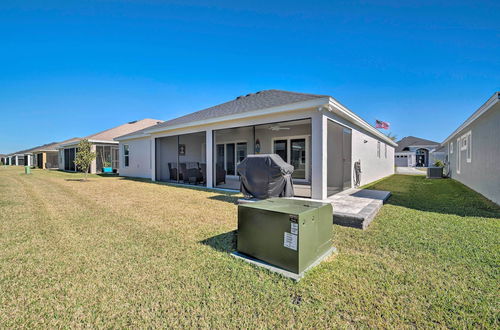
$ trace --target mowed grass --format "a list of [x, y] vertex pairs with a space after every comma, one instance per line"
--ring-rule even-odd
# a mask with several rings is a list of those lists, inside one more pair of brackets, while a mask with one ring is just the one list
[[91, 176], [89, 182], [74, 181], [82, 175], [36, 170], [25, 176], [21, 167], [0, 168], [0, 327], [166, 327], [354, 327], [481, 327], [498, 328], [499, 311], [500, 209], [464, 186], [452, 180], [428, 180], [419, 176], [393, 176], [375, 184], [370, 188], [390, 190], [394, 193], [367, 231], [334, 226], [334, 241], [340, 253], [313, 269], [301, 282], [296, 283], [233, 258], [228, 254], [235, 249], [236, 208], [234, 195], [114, 177]]

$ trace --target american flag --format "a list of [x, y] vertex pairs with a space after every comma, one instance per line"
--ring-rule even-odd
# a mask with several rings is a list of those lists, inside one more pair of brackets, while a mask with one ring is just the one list
[[375, 126], [376, 128], [389, 129], [390, 124], [387, 122], [382, 121], [378, 120], [376, 120], [376, 126]]

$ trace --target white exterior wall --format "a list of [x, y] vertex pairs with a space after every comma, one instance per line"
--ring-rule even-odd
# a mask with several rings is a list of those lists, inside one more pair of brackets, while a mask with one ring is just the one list
[[[395, 151], [394, 147], [388, 144], [388, 143], [354, 124], [332, 113], [325, 113], [326, 117], [352, 130], [352, 163], [351, 170], [353, 170], [354, 163], [359, 160], [361, 161], [361, 179], [360, 186], [364, 185], [388, 176], [394, 174], [394, 157]], [[380, 140], [380, 157], [377, 156], [377, 144]], [[387, 158], [385, 155], [385, 145], [387, 145]]]
[[[361, 162], [361, 180], [360, 185], [364, 185], [388, 176], [394, 174], [394, 147], [388, 145], [383, 141], [381, 141], [359, 130], [353, 129], [353, 135], [352, 133], [353, 145], [352, 158], [353, 162], [360, 160]], [[377, 146], [379, 141], [380, 141], [380, 158], [377, 153]], [[385, 146], [387, 145], [387, 157], [385, 154]]]
[[[132, 177], [151, 178], [151, 138], [145, 138], [143, 139], [138, 139], [126, 141], [121, 141], [119, 145], [119, 174], [123, 176]], [[123, 148], [124, 144], [129, 146], [129, 166], [125, 167]]]

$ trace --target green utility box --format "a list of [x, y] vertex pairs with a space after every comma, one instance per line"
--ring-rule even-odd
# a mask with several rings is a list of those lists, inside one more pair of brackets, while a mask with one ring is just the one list
[[332, 249], [332, 204], [295, 199], [272, 198], [256, 202], [238, 205], [238, 222], [237, 251], [244, 254], [297, 274], [301, 273]]
[[25, 174], [31, 174], [31, 170], [30, 166], [25, 166]]

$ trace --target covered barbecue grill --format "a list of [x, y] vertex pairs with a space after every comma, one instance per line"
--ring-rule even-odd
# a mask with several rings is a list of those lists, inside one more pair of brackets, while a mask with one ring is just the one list
[[244, 194], [245, 198], [250, 198], [265, 199], [273, 197], [294, 197], [293, 185], [291, 176], [294, 170], [293, 166], [287, 163], [277, 154], [260, 154], [258, 155], [249, 155], [237, 166], [237, 171], [241, 178], [241, 186], [240, 190]]

